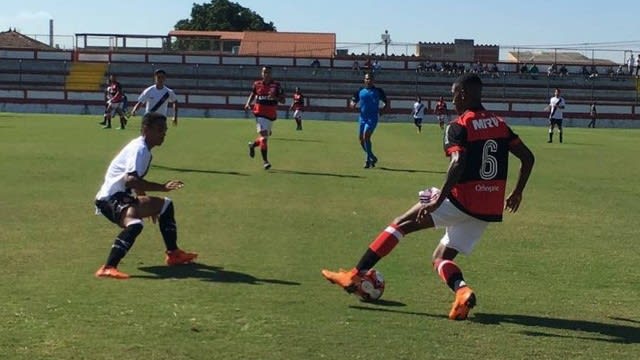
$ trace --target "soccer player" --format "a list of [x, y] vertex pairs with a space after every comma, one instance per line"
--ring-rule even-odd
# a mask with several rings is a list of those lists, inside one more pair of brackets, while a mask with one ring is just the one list
[[178, 121], [178, 111], [177, 98], [173, 90], [166, 86], [165, 87], [166, 73], [163, 69], [158, 69], [154, 71], [154, 84], [148, 87], [139, 95], [138, 100], [131, 112], [134, 117], [139, 107], [145, 104], [145, 114], [152, 112], [156, 112], [166, 116], [169, 102], [173, 104], [173, 117], [172, 124], [177, 127]]
[[590, 121], [588, 124], [588, 128], [595, 128], [597, 118], [597, 114], [596, 101], [592, 102], [590, 106], [590, 110], [589, 115], [591, 120]]
[[549, 136], [548, 143], [553, 143], [553, 130], [557, 125], [559, 136], [559, 142], [562, 143], [563, 141], [563, 131], [562, 127], [563, 119], [563, 110], [565, 107], [565, 101], [563, 97], [561, 97], [561, 91], [559, 88], [555, 88], [554, 95], [550, 100], [549, 104], [546, 108], [547, 111], [550, 111], [549, 116], [549, 128], [548, 132]]
[[[385, 93], [382, 88], [374, 86], [374, 75], [368, 72], [364, 76], [364, 87], [361, 87], [352, 97], [350, 101], [350, 107], [354, 108], [360, 103], [359, 128], [359, 140], [362, 148], [366, 154], [366, 158], [364, 168], [368, 169], [374, 167], [378, 161], [372, 150], [372, 145], [371, 138], [377, 126], [379, 115], [383, 113], [388, 107], [388, 101]], [[378, 107], [380, 102], [384, 104], [382, 108]]]
[[263, 167], [266, 171], [271, 168], [271, 164], [268, 160], [268, 138], [272, 133], [273, 122], [277, 120], [277, 109], [278, 103], [284, 103], [285, 99], [284, 92], [279, 82], [272, 79], [272, 66], [263, 66], [261, 71], [262, 79], [254, 82], [251, 92], [244, 106], [245, 111], [252, 109], [255, 118], [258, 135], [256, 139], [248, 143], [249, 155], [251, 158], [255, 157], [255, 146], [260, 148], [263, 161]]
[[296, 122], [296, 130], [302, 131], [302, 118], [304, 106], [305, 98], [301, 91], [299, 87], [296, 87], [293, 96], [293, 101], [291, 107], [290, 105], [290, 110], [294, 110], [294, 118]]
[[114, 113], [117, 113], [120, 119], [121, 126], [118, 129], [124, 130], [127, 123], [126, 114], [125, 116], [124, 107], [125, 95], [120, 83], [116, 79], [115, 75], [111, 74], [109, 78], [109, 84], [106, 90], [107, 96], [107, 100], [105, 108], [104, 119], [101, 125], [104, 125], [103, 129], [107, 129], [111, 128], [111, 120]]
[[440, 97], [436, 104], [434, 111], [435, 114], [438, 122], [441, 129], [444, 129], [445, 119], [449, 118], [448, 117], [448, 111], [446, 103], [443, 97]]
[[425, 107], [424, 104], [422, 104], [420, 95], [416, 98], [416, 102], [413, 105], [412, 115], [414, 122], [414, 124], [417, 128], [417, 132], [420, 133], [421, 131], [424, 114]]
[[95, 204], [98, 212], [123, 229], [115, 239], [105, 264], [96, 271], [95, 276], [119, 279], [128, 279], [129, 275], [118, 270], [118, 264], [131, 248], [143, 228], [143, 218], [151, 217], [154, 223], [158, 221], [160, 230], [166, 247], [166, 264], [170, 266], [189, 263], [196, 258], [198, 254], [183, 251], [177, 247], [177, 231], [172, 199], [145, 195], [149, 191], [157, 191], [168, 192], [182, 188], [184, 184], [179, 180], [172, 180], [162, 183], [151, 182], [144, 179], [149, 169], [152, 157], [151, 149], [162, 144], [167, 132], [166, 116], [155, 112], [149, 112], [143, 116], [141, 127], [141, 135], [127, 144], [111, 162], [105, 175], [104, 181], [96, 196]]
[[[459, 116], [445, 127], [444, 150], [450, 161], [446, 177], [440, 189], [429, 188], [419, 193], [419, 201], [385, 228], [369, 246], [353, 270], [334, 272], [323, 269], [322, 274], [327, 280], [340, 286], [348, 292], [353, 292], [359, 284], [362, 274], [375, 266], [377, 262], [390, 253], [403, 237], [415, 231], [430, 228], [445, 228], [445, 233], [432, 256], [432, 267], [456, 295], [448, 317], [453, 320], [466, 319], [470, 310], [476, 303], [476, 295], [465, 281], [461, 269], [454, 261], [458, 253], [469, 254], [489, 223], [502, 221], [503, 208], [516, 213], [522, 201], [522, 195], [534, 163], [534, 155], [523, 142], [502, 119], [484, 109], [481, 100], [482, 81], [476, 74], [467, 74], [457, 78], [452, 87], [453, 103]], [[505, 195], [509, 152], [513, 153], [521, 162], [519, 174], [515, 187], [505, 200]]]

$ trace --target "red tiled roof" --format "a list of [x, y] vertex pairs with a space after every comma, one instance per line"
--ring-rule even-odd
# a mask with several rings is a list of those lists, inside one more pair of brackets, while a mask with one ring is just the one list
[[33, 39], [14, 30], [8, 30], [10, 31], [0, 32], [0, 48], [10, 48], [33, 49], [54, 49], [54, 48], [46, 44], [39, 41]]
[[328, 58], [334, 56], [336, 51], [336, 37], [335, 33], [313, 33], [291, 32], [270, 32], [246, 31], [240, 47], [239, 55], [280, 56], [295, 56], [322, 57]]

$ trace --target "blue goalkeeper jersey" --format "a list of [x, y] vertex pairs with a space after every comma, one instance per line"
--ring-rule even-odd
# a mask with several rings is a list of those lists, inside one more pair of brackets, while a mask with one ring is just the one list
[[359, 91], [354, 94], [351, 100], [355, 103], [359, 103], [360, 111], [359, 121], [362, 122], [373, 123], [377, 123], [379, 115], [379, 105], [380, 101], [387, 103], [386, 95], [382, 89], [374, 86], [369, 88], [364, 87], [359, 89]]

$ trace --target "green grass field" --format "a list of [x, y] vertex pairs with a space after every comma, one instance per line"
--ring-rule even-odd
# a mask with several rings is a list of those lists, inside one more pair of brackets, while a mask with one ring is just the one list
[[[170, 129], [164, 145], [153, 150], [154, 158], [147, 180], [182, 179], [187, 186], [168, 195], [175, 201], [180, 246], [200, 253], [197, 265], [172, 268], [163, 266], [163, 245], [159, 230], [150, 221], [119, 269], [133, 275], [131, 280], [95, 279], [93, 273], [104, 261], [118, 229], [103, 217], [94, 215], [93, 201], [109, 161], [126, 142], [138, 135], [139, 118], [125, 131], [99, 129], [97, 117], [0, 114], [0, 234], [2, 250], [0, 254], [0, 358], [18, 359], [633, 359], [640, 353], [639, 260], [640, 168], [637, 163], [639, 130], [566, 128], [565, 144], [546, 144], [546, 128], [514, 127], [535, 153], [537, 161], [519, 212], [490, 227], [471, 256], [458, 258], [467, 280], [478, 293], [478, 305], [467, 322], [453, 322], [446, 318], [453, 295], [430, 268], [430, 254], [443, 233], [436, 229], [410, 235], [375, 268], [385, 274], [387, 289], [380, 304], [362, 303], [326, 282], [320, 275], [321, 268], [352, 267], [378, 232], [416, 201], [419, 189], [442, 184], [447, 165], [438, 127], [430, 124], [422, 135], [415, 134], [412, 124], [380, 124], [373, 144], [380, 159], [377, 169], [364, 170], [354, 122], [306, 121], [304, 132], [295, 132], [293, 120], [278, 120], [270, 146], [273, 169], [267, 172], [246, 154], [246, 142], [255, 136], [253, 120], [183, 119], [179, 127]], [[514, 185], [518, 159], [512, 158], [510, 185]]]

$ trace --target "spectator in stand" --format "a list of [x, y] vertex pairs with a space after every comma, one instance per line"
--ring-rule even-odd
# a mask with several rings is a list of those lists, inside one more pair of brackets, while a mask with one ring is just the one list
[[372, 65], [372, 72], [374, 73], [378, 73], [382, 68], [382, 66], [377, 59], [375, 59]]
[[554, 77], [558, 74], [557, 67], [555, 63], [553, 63], [548, 67], [547, 72], [547, 76], [550, 77]]
[[596, 66], [591, 66], [591, 68], [589, 78], [592, 79], [597, 78], [599, 75], [599, 73]]
[[519, 70], [520, 76], [520, 78], [527, 78], [528, 76], [529, 69], [526, 63], [522, 65]]
[[491, 67], [489, 71], [490, 73], [492, 78], [498, 78], [499, 76], [499, 69], [497, 65], [497, 64], [494, 63]]
[[636, 77], [637, 77], [640, 71], [640, 54], [638, 54], [638, 55], [635, 62], [635, 73]]
[[360, 68], [360, 64], [359, 64], [358, 60], [354, 60], [352, 67], [352, 72], [356, 74], [360, 74], [361, 72]]
[[529, 72], [531, 79], [536, 80], [537, 80], [539, 72], [539, 70], [536, 64], [534, 63], [529, 70]]
[[624, 76], [624, 67], [621, 63], [621, 65], [619, 65], [615, 73], [613, 80], [618, 80]]
[[560, 66], [559, 73], [561, 77], [564, 77], [568, 75], [568, 70], [564, 64]]
[[317, 58], [313, 60], [310, 65], [313, 69], [312, 74], [317, 76], [318, 70], [320, 67], [320, 63], [318, 59]]
[[627, 61], [627, 64], [629, 75], [632, 75], [635, 63], [635, 59], [632, 52], [631, 52]]
[[583, 65], [581, 70], [582, 74], [585, 78], [586, 79], [588, 79], [589, 78], [591, 74], [587, 68], [586, 65]]

